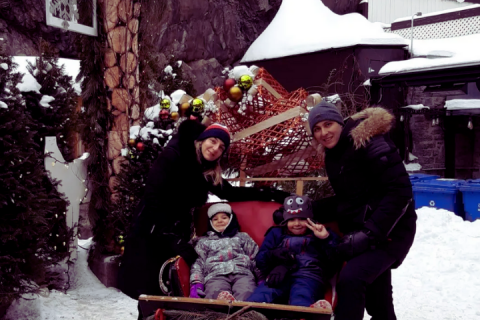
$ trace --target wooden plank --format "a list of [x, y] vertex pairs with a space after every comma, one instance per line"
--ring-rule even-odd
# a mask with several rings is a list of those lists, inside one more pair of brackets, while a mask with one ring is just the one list
[[139, 303], [143, 314], [148, 316], [160, 308], [168, 310], [177, 310], [194, 311], [211, 310], [231, 314], [240, 310], [245, 307], [249, 307], [249, 309], [262, 313], [270, 319], [278, 318], [307, 319], [329, 320], [331, 316], [331, 312], [325, 309], [276, 304], [245, 302], [238, 301], [230, 302], [212, 299], [200, 299], [180, 297], [157, 296], [141, 295], [139, 298]]
[[260, 79], [255, 81], [254, 80], [254, 84], [258, 86], [259, 85], [263, 86], [270, 93], [276, 98], [279, 99], [283, 97], [272, 87], [272, 86], [262, 79]]
[[[245, 181], [324, 181], [328, 180], [328, 177], [292, 177], [288, 178], [284, 177], [257, 177], [255, 178], [245, 178]], [[228, 181], [234, 182], [242, 180], [238, 178], [225, 179]]]
[[[480, 7], [475, 7], [477, 8], [468, 9], [431, 16], [415, 18], [414, 21], [414, 27], [442, 22], [450, 21], [459, 19], [472, 17], [480, 15]], [[391, 27], [391, 31], [408, 28], [411, 28], [411, 19], [402, 21], [392, 23]]]
[[297, 180], [296, 183], [296, 194], [302, 196], [303, 194], [304, 185], [304, 181], [302, 180]]
[[233, 137], [233, 142], [235, 142], [242, 139], [282, 122], [298, 116], [302, 113], [307, 113], [307, 111], [298, 105], [297, 107], [288, 110], [276, 116], [274, 116], [266, 120], [252, 126], [235, 134]]
[[256, 167], [247, 171], [247, 174], [251, 176], [256, 176], [286, 167], [287, 164], [291, 163], [295, 163], [308, 157], [316, 152], [312, 146], [308, 146], [308, 147], [297, 152], [293, 154], [286, 156], [279, 160]]

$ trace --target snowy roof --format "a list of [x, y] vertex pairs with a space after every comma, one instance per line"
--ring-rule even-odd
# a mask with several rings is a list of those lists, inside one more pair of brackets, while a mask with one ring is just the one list
[[385, 33], [381, 26], [370, 22], [364, 17], [356, 12], [344, 15], [338, 15], [329, 10], [320, 0], [283, 0], [279, 10], [274, 19], [258, 38], [252, 44], [243, 57], [242, 62], [255, 61], [282, 57], [344, 47], [348, 47], [361, 44], [370, 45], [404, 45], [408, 44], [406, 40], [397, 34]]
[[465, 36], [452, 38], [442, 39], [414, 40], [413, 46], [414, 56], [418, 57], [407, 60], [390, 62], [381, 68], [379, 75], [397, 74], [415, 72], [476, 65], [480, 64], [480, 34], [474, 34]]
[[[424, 14], [422, 14], [421, 18], [434, 16], [439, 15], [466, 10], [472, 9], [475, 8], [480, 7], [480, 5], [476, 5], [465, 6], [438, 11], [433, 12]], [[402, 17], [395, 20], [394, 21], [393, 23], [404, 21], [411, 21], [412, 17], [413, 16], [405, 16], [407, 17]]]
[[415, 105], [410, 105], [402, 107], [401, 108], [416, 110], [429, 109], [431, 109], [427, 106], [422, 105], [424, 104], [419, 104]]
[[471, 100], [463, 99], [455, 99], [453, 100], [447, 100], [445, 104], [445, 108], [448, 110], [456, 110], [475, 109], [480, 109], [480, 100], [476, 99], [469, 99]]
[[[14, 56], [12, 61], [18, 64], [17, 71], [25, 74], [22, 80], [22, 84], [20, 86], [24, 85], [24, 89], [27, 87], [31, 87], [34, 91], [41, 89], [34, 90], [35, 84], [35, 83], [39, 86], [35, 79], [30, 74], [27, 69], [27, 60], [35, 65], [35, 59], [38, 57], [30, 56]], [[75, 60], [62, 58], [58, 58], [58, 66], [64, 65], [64, 69], [65, 73], [73, 78], [74, 84], [73, 86], [77, 94], [81, 94], [80, 83], [75, 83], [75, 79], [79, 73], [80, 67], [80, 60]], [[21, 90], [26, 91], [28, 90]]]

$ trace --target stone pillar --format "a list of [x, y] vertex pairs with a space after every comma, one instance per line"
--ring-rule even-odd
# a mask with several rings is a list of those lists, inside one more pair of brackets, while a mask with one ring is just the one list
[[121, 150], [127, 146], [130, 125], [136, 125], [140, 122], [139, 93], [139, 49], [138, 38], [140, 7], [140, 2], [135, 0], [102, 0], [105, 14], [103, 26], [107, 34], [107, 47], [104, 58], [105, 69], [104, 78], [105, 83], [111, 93], [107, 99], [108, 108], [114, 117], [114, 122], [108, 134], [108, 144], [107, 157], [110, 163], [109, 170], [110, 178], [109, 185], [112, 193], [111, 198], [114, 202], [117, 198], [114, 188], [118, 183], [116, 176], [120, 171], [122, 162], [127, 160], [121, 156]]

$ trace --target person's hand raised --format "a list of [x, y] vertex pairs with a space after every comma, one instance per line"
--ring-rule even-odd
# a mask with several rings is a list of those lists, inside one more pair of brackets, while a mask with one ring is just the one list
[[323, 224], [315, 223], [309, 218], [307, 218], [307, 222], [306, 226], [311, 230], [312, 230], [315, 236], [320, 239], [326, 239], [329, 235], [329, 233]]

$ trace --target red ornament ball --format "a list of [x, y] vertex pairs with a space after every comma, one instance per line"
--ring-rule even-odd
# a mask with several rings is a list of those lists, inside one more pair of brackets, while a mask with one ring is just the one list
[[145, 145], [141, 142], [138, 142], [136, 147], [139, 151], [143, 151], [145, 149]]
[[223, 87], [226, 92], [228, 92], [236, 83], [235, 79], [231, 78], [229, 78], [225, 80], [224, 83]]

